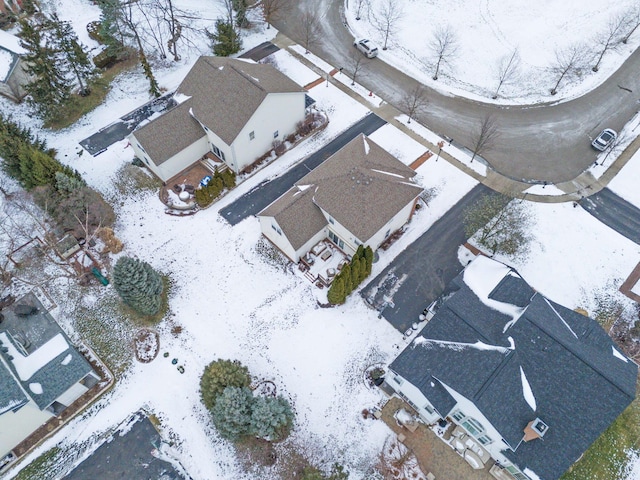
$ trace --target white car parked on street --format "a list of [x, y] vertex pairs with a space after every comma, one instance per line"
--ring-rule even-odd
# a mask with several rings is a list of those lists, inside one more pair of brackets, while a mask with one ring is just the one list
[[375, 58], [378, 54], [378, 49], [370, 40], [366, 39], [361, 39], [354, 41], [354, 46], [366, 56], [369, 58]]

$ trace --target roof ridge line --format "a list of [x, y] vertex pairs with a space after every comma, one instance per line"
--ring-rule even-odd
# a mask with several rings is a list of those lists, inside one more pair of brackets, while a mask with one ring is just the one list
[[248, 81], [253, 85], [263, 92], [268, 93], [262, 85], [260, 85], [258, 81], [257, 81], [250, 75], [244, 72], [231, 63], [229, 63], [228, 66], [230, 68], [240, 75]]
[[490, 376], [485, 381], [476, 392], [473, 396], [473, 400], [479, 399], [488, 388], [495, 379], [501, 372], [511, 360], [515, 354], [515, 350], [507, 349], [508, 351], [503, 359], [500, 363], [494, 370]]

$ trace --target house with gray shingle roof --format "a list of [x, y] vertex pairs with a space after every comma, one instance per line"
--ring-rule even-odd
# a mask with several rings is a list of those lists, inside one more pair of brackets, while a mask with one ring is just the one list
[[139, 127], [129, 137], [129, 141], [136, 155], [161, 179], [165, 181], [192, 165], [210, 151], [237, 174], [273, 148], [274, 141], [282, 141], [296, 130], [296, 125], [305, 118], [305, 90], [271, 65], [255, 63], [249, 60], [220, 57], [204, 56], [199, 58], [178, 88], [174, 96], [175, 107], [152, 121]]
[[596, 321], [552, 301], [530, 287], [513, 268], [479, 255], [452, 283], [450, 293], [416, 338], [391, 364], [385, 382], [398, 395], [410, 404], [425, 423], [434, 424], [443, 419], [451, 421], [449, 443], [473, 468], [488, 468], [497, 479], [538, 480], [554, 480], [560, 477], [610, 425], [635, 398], [638, 365], [624, 355]]
[[12, 450], [42, 425], [59, 415], [70, 405], [98, 382], [99, 377], [85, 358], [74, 348], [69, 339], [33, 293], [29, 293], [2, 310], [2, 319], [0, 323], [0, 469], [12, 458]]
[[423, 189], [412, 181], [416, 173], [362, 133], [296, 183], [292, 188], [258, 214], [262, 233], [295, 263], [320, 240], [328, 238], [346, 254], [352, 255], [360, 245], [369, 245], [374, 251], [392, 234], [408, 222], [414, 210], [418, 197]]
[[18, 37], [0, 29], [0, 94], [16, 102], [20, 102], [26, 95], [24, 86], [28, 83], [30, 79], [25, 70], [25, 65], [22, 57], [26, 52], [20, 45], [20, 41]]

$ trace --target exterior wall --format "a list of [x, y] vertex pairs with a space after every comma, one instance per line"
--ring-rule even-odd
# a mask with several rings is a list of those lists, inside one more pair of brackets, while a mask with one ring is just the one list
[[16, 412], [7, 412], [0, 416], [0, 459], [6, 455], [17, 445], [30, 435], [38, 428], [48, 420], [53, 417], [53, 414], [45, 410], [41, 411], [32, 400]]
[[385, 240], [388, 236], [399, 229], [407, 223], [410, 219], [415, 206], [415, 200], [408, 204], [395, 216], [387, 222], [387, 224], [369, 239], [364, 242], [365, 244], [369, 246], [375, 251]]
[[76, 400], [88, 390], [86, 387], [79, 383], [76, 383], [71, 387], [64, 393], [55, 400], [64, 405], [68, 406], [72, 404]]
[[[441, 417], [431, 404], [419, 389], [401, 376], [392, 371], [389, 371], [385, 378], [386, 383], [392, 387], [399, 395], [402, 398], [409, 401], [412, 406], [427, 424], [435, 424]], [[424, 407], [427, 406], [433, 410], [433, 414]], [[443, 417], [447, 415], [448, 412], [442, 412]]]
[[29, 81], [29, 77], [24, 70], [24, 63], [22, 59], [14, 54], [13, 57], [15, 62], [10, 71], [5, 81], [0, 81], [0, 93], [10, 99], [16, 102], [20, 102], [26, 95], [24, 87]]
[[158, 166], [153, 162], [147, 153], [143, 149], [135, 137], [135, 132], [128, 136], [131, 145], [137, 157], [141, 159], [150, 170], [164, 182], [171, 178], [181, 171], [190, 166], [206, 154], [209, 150], [209, 145], [207, 140], [207, 136], [204, 136], [196, 142], [191, 145]]
[[[284, 140], [287, 136], [295, 132], [297, 123], [305, 118], [305, 92], [292, 92], [290, 93], [273, 93], [269, 94], [232, 143], [235, 163], [229, 165], [236, 173], [254, 162], [264, 154], [273, 148], [273, 140]], [[249, 138], [252, 131], [255, 138]], [[276, 131], [278, 136], [274, 137]]]
[[[236, 163], [234, 153], [232, 147], [228, 145], [209, 128], [201, 124], [207, 135], [208, 151], [214, 152], [215, 155], [219, 156], [235, 173], [239, 173], [239, 169], [235, 168]], [[219, 155], [214, 149], [217, 148], [221, 155]]]
[[[299, 262], [301, 256], [308, 252], [315, 244], [326, 237], [326, 229], [322, 229], [312, 237], [303, 245], [299, 249], [295, 250], [287, 238], [274, 217], [266, 216], [258, 216], [261, 230], [264, 236], [269, 240], [289, 258], [295, 263]], [[274, 230], [273, 226], [279, 228], [282, 233], [278, 234], [276, 230]]]
[[353, 255], [356, 251], [359, 244], [359, 240], [346, 228], [342, 225], [325, 211], [321, 209], [322, 212], [328, 222], [328, 229], [338, 236], [344, 243], [343, 251], [349, 255]]

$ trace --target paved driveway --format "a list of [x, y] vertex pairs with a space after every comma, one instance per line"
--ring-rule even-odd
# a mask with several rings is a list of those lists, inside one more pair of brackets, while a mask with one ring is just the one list
[[147, 416], [133, 424], [132, 428], [124, 435], [114, 434], [112, 440], [103, 444], [89, 457], [85, 460], [64, 478], [68, 480], [120, 480], [125, 479], [132, 480], [136, 479], [171, 480], [184, 480], [183, 476], [178, 473], [171, 464], [155, 457], [151, 453], [161, 442], [161, 438]]
[[440, 296], [451, 281], [463, 268], [457, 257], [458, 247], [466, 241], [462, 217], [464, 210], [480, 200], [483, 196], [497, 194], [485, 186], [479, 183], [418, 239], [396, 257], [386, 269], [369, 283], [361, 292], [362, 297], [377, 310], [384, 308], [381, 313], [395, 328], [404, 333], [418, 317], [425, 307]]
[[581, 199], [579, 204], [588, 212], [603, 223], [632, 241], [640, 245], [640, 210], [608, 189], [606, 188], [586, 198]]
[[[429, 103], [426, 114], [419, 116], [420, 122], [438, 133], [455, 139], [457, 144], [471, 146], [471, 134], [485, 115], [493, 113], [502, 132], [495, 148], [483, 156], [502, 175], [516, 180], [560, 182], [574, 179], [596, 160], [596, 154], [590, 147], [590, 140], [606, 126], [619, 130], [638, 111], [640, 91], [640, 48], [607, 80], [588, 94], [573, 100], [558, 104], [549, 103], [530, 106], [498, 106], [440, 93], [436, 89], [427, 88]], [[345, 26], [342, 12], [344, 0], [300, 0], [292, 13], [274, 22], [277, 29], [300, 43], [301, 38], [298, 19], [303, 11], [313, 9], [321, 16], [322, 33], [317, 44], [311, 46], [312, 52], [336, 67], [344, 66], [346, 72], [354, 38]], [[396, 107], [401, 106], [403, 95], [414, 88], [416, 81], [378, 58], [366, 65], [366, 75], [359, 76], [359, 82]]]
[[284, 174], [270, 181], [265, 181], [219, 212], [231, 225], [235, 225], [247, 217], [258, 213], [292, 187], [301, 178], [315, 168], [354, 138], [361, 133], [369, 135], [387, 122], [374, 114], [369, 114], [341, 134], [328, 144], [308, 157], [299, 164], [292, 168]]

